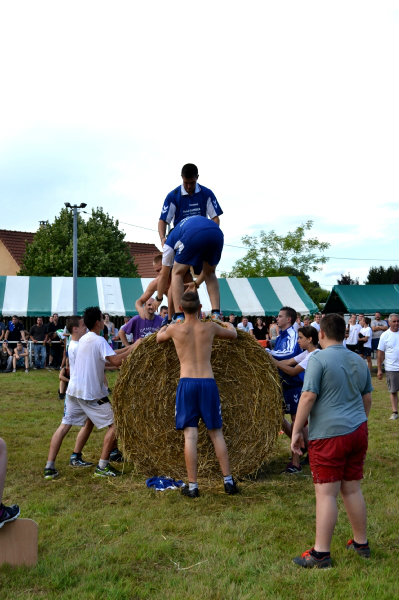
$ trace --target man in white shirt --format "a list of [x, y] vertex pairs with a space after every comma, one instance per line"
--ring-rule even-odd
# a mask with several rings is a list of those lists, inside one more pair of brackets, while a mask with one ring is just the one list
[[358, 349], [358, 343], [359, 333], [361, 329], [361, 325], [355, 322], [357, 319], [356, 314], [351, 314], [347, 327], [345, 337], [345, 342], [346, 348], [356, 353]]
[[319, 312], [314, 315], [314, 320], [311, 324], [311, 326], [315, 328], [319, 333], [320, 330], [320, 324], [321, 318], [322, 316], [320, 312]]
[[237, 325], [237, 329], [248, 333], [253, 336], [254, 335], [253, 330], [253, 326], [251, 322], [249, 321], [248, 317], [242, 317], [242, 321]]
[[[83, 427], [88, 419], [99, 429], [109, 427], [104, 439], [101, 456], [94, 475], [104, 477], [122, 475], [109, 464], [109, 456], [116, 442], [113, 411], [107, 396], [108, 391], [104, 384], [104, 370], [106, 361], [113, 366], [119, 366], [132, 350], [132, 345], [116, 353], [99, 333], [104, 327], [104, 319], [99, 307], [91, 307], [86, 309], [83, 318], [84, 324], [80, 323], [79, 336], [75, 344], [71, 341], [68, 352], [70, 363], [70, 379], [66, 393], [64, 414], [61, 424], [53, 436], [50, 445], [49, 455], [44, 472], [44, 479], [53, 479], [59, 476], [55, 466], [55, 459], [64, 438], [73, 425]], [[88, 333], [82, 335], [87, 327]]]
[[392, 413], [390, 420], [398, 420], [398, 402], [399, 380], [399, 314], [392, 313], [389, 317], [389, 329], [381, 334], [377, 351], [377, 377], [381, 380], [383, 376], [382, 367], [384, 361], [387, 385], [390, 396], [392, 408]]

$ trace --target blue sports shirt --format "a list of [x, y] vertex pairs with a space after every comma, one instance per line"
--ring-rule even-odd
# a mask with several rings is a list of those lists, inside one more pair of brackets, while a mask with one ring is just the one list
[[175, 226], [183, 219], [189, 216], [199, 216], [208, 217], [212, 219], [217, 216], [220, 216], [223, 212], [213, 192], [204, 186], [197, 184], [194, 194], [190, 196], [186, 192], [183, 185], [179, 186], [168, 194], [164, 202], [161, 213], [160, 219], [169, 224], [173, 222]]

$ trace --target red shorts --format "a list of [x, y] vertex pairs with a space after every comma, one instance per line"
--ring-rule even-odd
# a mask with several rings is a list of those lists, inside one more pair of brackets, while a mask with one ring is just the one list
[[366, 455], [368, 443], [368, 430], [367, 421], [359, 426], [354, 432], [341, 436], [314, 440], [310, 440], [308, 444], [308, 453], [310, 466], [314, 483], [326, 483], [345, 480], [346, 481], [359, 480], [363, 478], [363, 466]]

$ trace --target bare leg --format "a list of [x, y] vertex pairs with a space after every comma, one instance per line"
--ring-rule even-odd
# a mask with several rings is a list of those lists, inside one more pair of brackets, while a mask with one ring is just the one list
[[370, 373], [371, 375], [372, 369], [372, 361], [371, 356], [367, 356], [367, 362]]
[[319, 552], [329, 552], [331, 541], [337, 518], [338, 513], [337, 502], [337, 496], [340, 490], [341, 482], [334, 482], [319, 484], [314, 484], [316, 497], [316, 536], [314, 548]]
[[2, 501], [5, 480], [6, 476], [7, 462], [7, 449], [6, 444], [2, 438], [0, 438], [0, 505]]
[[189, 269], [189, 265], [185, 265], [181, 264], [175, 262], [173, 266], [172, 273], [171, 286], [174, 308], [176, 312], [181, 304], [181, 299], [184, 292], [184, 284], [183, 279], [186, 273]]
[[184, 453], [187, 472], [188, 477], [188, 481], [194, 483], [197, 481], [197, 450], [198, 432], [198, 428], [194, 427], [186, 427], [184, 430], [184, 436], [185, 440]]
[[113, 423], [109, 428], [104, 438], [102, 451], [100, 459], [105, 460], [109, 460], [109, 456], [111, 451], [114, 447], [116, 438], [115, 433], [115, 426]]
[[365, 544], [367, 541], [367, 534], [366, 529], [367, 525], [366, 508], [365, 501], [362, 493], [360, 480], [354, 480], [352, 481], [342, 481], [341, 490], [341, 494], [350, 523], [352, 528], [354, 539], [358, 544]]
[[390, 396], [392, 408], [393, 413], [398, 411], [398, 392], [394, 392], [396, 393], [391, 393]]
[[290, 438], [291, 438], [292, 434], [292, 426], [287, 419], [283, 418], [282, 427], [282, 429], [286, 435]]
[[204, 261], [203, 266], [205, 281], [211, 304], [212, 310], [220, 310], [220, 293], [218, 281], [215, 272], [216, 266], [211, 266]]
[[[293, 453], [291, 457], [291, 461], [293, 465], [299, 469], [300, 467], [300, 458], [299, 454]], [[294, 414], [292, 415], [291, 416], [292, 423], [291, 426], [291, 431], [292, 431], [295, 421], [295, 419], [296, 415]], [[302, 432], [303, 434], [303, 429]]]
[[49, 452], [48, 457], [48, 462], [53, 462], [55, 461], [63, 440], [69, 431], [72, 425], [61, 424], [55, 432], [52, 437], [50, 444]]
[[224, 437], [221, 429], [214, 429], [212, 430], [208, 430], [208, 433], [213, 444], [215, 449], [215, 452], [219, 462], [223, 476], [231, 475], [229, 459], [228, 452]]
[[87, 419], [85, 424], [79, 431], [77, 435], [73, 452], [77, 454], [81, 453], [81, 452], [87, 441], [92, 431], [94, 426], [90, 419]]

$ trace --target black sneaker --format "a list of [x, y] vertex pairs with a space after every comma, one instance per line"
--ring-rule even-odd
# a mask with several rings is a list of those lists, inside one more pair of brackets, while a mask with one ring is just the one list
[[224, 489], [226, 494], [233, 495], [239, 493], [239, 490], [234, 479], [232, 483], [226, 482], [228, 483], [224, 483]]
[[20, 514], [20, 510], [18, 505], [6, 506], [1, 503], [0, 506], [0, 528], [2, 528], [5, 523], [13, 521], [17, 519]]
[[81, 455], [72, 454], [70, 458], [70, 466], [77, 467], [86, 467], [93, 466], [94, 463], [90, 462], [84, 460]]
[[293, 560], [294, 563], [302, 567], [307, 568], [330, 568], [332, 565], [331, 557], [327, 556], [321, 559], [315, 558], [312, 553], [313, 548], [306, 551], [300, 556], [295, 557]]
[[121, 452], [118, 448], [114, 448], [111, 452], [110, 455], [109, 460], [113, 462], [117, 462], [120, 463], [124, 462], [124, 458], [122, 453]]
[[58, 392], [58, 397], [60, 400], [64, 400], [65, 399], [65, 395], [67, 394]]
[[181, 491], [181, 494], [184, 496], [191, 498], [196, 498], [200, 496], [198, 488], [195, 488], [191, 490], [190, 491], [189, 486], [184, 486]]
[[356, 547], [353, 539], [351, 539], [347, 542], [346, 547], [347, 550], [351, 549], [354, 550], [357, 554], [365, 558], [370, 558], [371, 553], [370, 550], [368, 543], [367, 544]]
[[59, 475], [58, 471], [56, 469], [50, 468], [45, 468], [44, 471], [44, 479], [49, 480], [57, 478]]
[[302, 467], [300, 466], [298, 467], [293, 464], [294, 463], [289, 463], [285, 469], [282, 473], [283, 474], [287, 474], [291, 475], [294, 474], [298, 474], [302, 472]]
[[98, 464], [93, 475], [96, 477], [117, 477], [122, 475], [123, 474], [119, 471], [115, 469], [110, 465], [109, 464], [104, 468], [100, 468]]
[[300, 465], [303, 466], [309, 465], [309, 457], [307, 453], [306, 453], [300, 461]]

